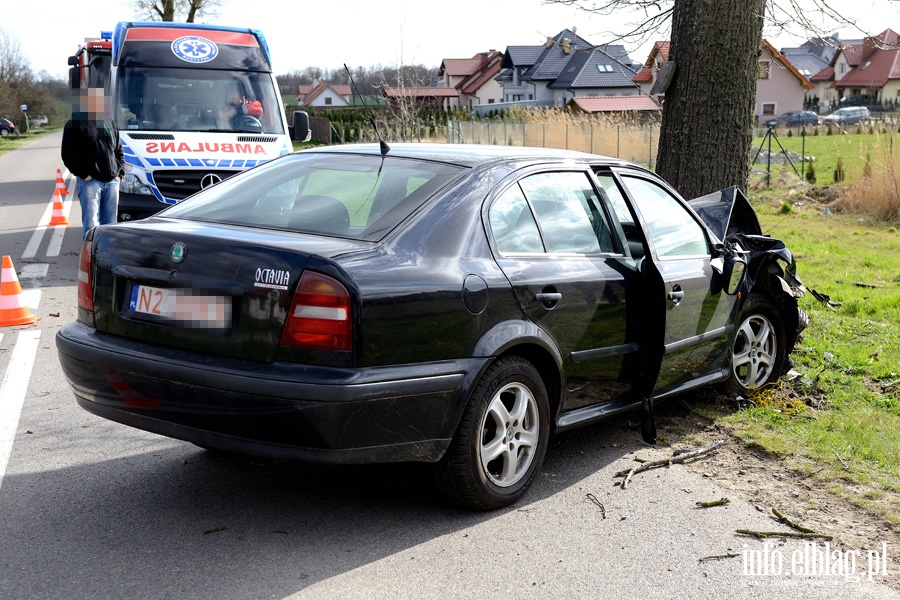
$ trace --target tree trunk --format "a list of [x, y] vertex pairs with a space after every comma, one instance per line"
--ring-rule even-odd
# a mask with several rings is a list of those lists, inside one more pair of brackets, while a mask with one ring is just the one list
[[665, 96], [656, 171], [686, 198], [694, 198], [734, 185], [746, 191], [748, 177], [756, 87], [764, 11], [766, 0], [675, 0], [669, 60], [675, 61], [675, 72]]

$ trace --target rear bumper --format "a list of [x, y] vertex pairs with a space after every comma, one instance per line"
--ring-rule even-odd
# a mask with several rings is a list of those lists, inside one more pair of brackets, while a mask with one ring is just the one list
[[281, 363], [263, 364], [199, 355], [102, 334], [78, 321], [61, 328], [56, 337], [60, 363], [81, 407], [96, 415], [134, 427], [201, 445], [254, 455], [327, 463], [436, 461], [443, 455], [457, 426], [469, 389], [488, 359], [471, 359], [395, 366], [351, 369]]

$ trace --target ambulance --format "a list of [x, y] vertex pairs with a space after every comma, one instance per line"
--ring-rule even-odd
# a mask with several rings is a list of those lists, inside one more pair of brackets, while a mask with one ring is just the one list
[[141, 219], [237, 173], [293, 151], [292, 140], [309, 138], [309, 122], [306, 113], [294, 112], [294, 125], [289, 127], [273, 71], [269, 46], [259, 30], [187, 23], [151, 22], [120, 22], [110, 35], [86, 42], [69, 61], [71, 87], [103, 86], [110, 99], [110, 118], [117, 122], [125, 155], [126, 173], [120, 184], [119, 221]]

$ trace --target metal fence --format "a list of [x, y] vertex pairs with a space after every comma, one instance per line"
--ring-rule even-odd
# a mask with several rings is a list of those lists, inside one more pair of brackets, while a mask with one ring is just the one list
[[556, 123], [529, 123], [488, 120], [484, 121], [450, 121], [447, 126], [447, 142], [568, 149], [619, 158], [653, 168], [658, 151], [659, 125], [654, 123], [615, 124], [586, 120], [578, 122]]

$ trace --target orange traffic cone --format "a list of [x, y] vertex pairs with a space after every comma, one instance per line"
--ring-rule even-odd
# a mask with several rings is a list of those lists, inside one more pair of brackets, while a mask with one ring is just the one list
[[53, 210], [50, 222], [49, 223], [50, 226], [65, 225], [70, 225], [69, 221], [64, 214], [63, 209], [63, 203], [61, 199], [55, 197], [53, 204]]
[[32, 315], [23, 301], [21, 288], [10, 256], [4, 255], [2, 259], [2, 271], [0, 271], [0, 326], [30, 325], [36, 321], [36, 317]]
[[56, 186], [54, 192], [54, 196], [64, 196], [68, 194], [68, 191], [66, 187], [61, 173], [61, 169], [57, 169], [56, 182]]

